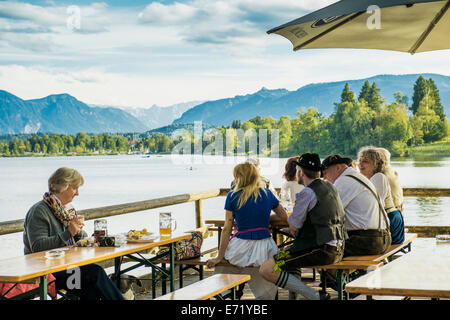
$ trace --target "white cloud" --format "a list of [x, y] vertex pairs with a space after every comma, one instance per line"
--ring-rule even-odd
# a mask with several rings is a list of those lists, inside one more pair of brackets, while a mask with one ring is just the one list
[[149, 4], [139, 15], [140, 22], [155, 25], [164, 25], [176, 28], [183, 39], [189, 42], [218, 44], [223, 43], [235, 43], [238, 39], [247, 37], [251, 35], [261, 37], [265, 36], [265, 32], [270, 28], [301, 16], [309, 11], [337, 1], [303, 1], [289, 0], [285, 1], [273, 0], [256, 1], [252, 0], [223, 0], [218, 1], [200, 0], [194, 0], [184, 3], [178, 3], [164, 4], [156, 2]]
[[12, 92], [22, 98], [38, 98], [51, 94], [66, 92], [87, 103], [109, 105], [137, 106], [166, 105], [193, 100], [218, 99], [257, 91], [262, 87], [296, 89], [305, 84], [367, 77], [382, 73], [408, 73], [431, 72], [450, 75], [450, 67], [441, 61], [450, 61], [450, 52], [423, 53], [412, 56], [402, 53], [359, 50], [303, 50], [293, 53], [291, 43], [278, 35], [266, 35], [267, 30], [335, 2], [322, 0], [259, 0], [191, 0], [169, 4], [152, 2], [140, 12], [134, 8], [108, 6], [105, 2], [81, 6], [81, 32], [71, 32], [66, 28], [67, 8], [56, 3], [49, 7], [33, 6], [18, 2], [0, 2], [0, 88]]
[[180, 24], [186, 22], [190, 22], [199, 13], [199, 9], [192, 6], [179, 3], [175, 3], [171, 5], [165, 5], [158, 2], [154, 2], [150, 4], [138, 15], [140, 22], [144, 23], [161, 24], [171, 25], [176, 24]]

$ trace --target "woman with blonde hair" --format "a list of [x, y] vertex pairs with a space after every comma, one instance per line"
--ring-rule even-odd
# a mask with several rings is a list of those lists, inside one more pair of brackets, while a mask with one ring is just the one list
[[[66, 246], [71, 246], [87, 234], [82, 230], [84, 226], [83, 219], [78, 216], [75, 210], [68, 210], [68, 206], [75, 197], [79, 195], [78, 190], [84, 183], [84, 178], [76, 169], [62, 167], [55, 171], [48, 180], [48, 192], [44, 192], [43, 199], [32, 206], [25, 217], [23, 238], [25, 254], [48, 250]], [[72, 283], [73, 272], [70, 270], [53, 273], [55, 279], [56, 289], [64, 289], [76, 295], [82, 300], [124, 300], [123, 295], [109, 278], [103, 268], [95, 263], [80, 267], [80, 285], [74, 287]]]
[[[226, 218], [220, 241], [220, 245], [217, 257], [206, 262], [208, 267], [214, 267], [224, 259], [236, 267], [216, 267], [216, 273], [219, 269], [233, 273], [250, 272], [252, 278], [249, 285], [254, 294], [256, 299], [274, 299], [276, 292], [276, 286], [263, 279], [259, 274], [258, 268], [243, 268], [250, 267], [258, 267], [269, 258], [279, 251], [269, 231], [272, 209], [278, 219], [287, 222], [287, 214], [274, 194], [267, 188], [260, 187], [258, 169], [250, 163], [243, 163], [235, 166], [233, 173], [236, 184], [235, 190], [229, 192], [225, 202]], [[232, 235], [234, 220], [237, 226], [237, 232]]]
[[358, 154], [359, 169], [361, 174], [362, 174], [370, 180], [376, 188], [382, 204], [389, 219], [390, 229], [392, 240], [392, 244], [398, 244], [403, 242], [405, 234], [404, 229], [404, 222], [402, 214], [395, 206], [391, 192], [391, 187], [387, 177], [384, 173], [387, 165], [385, 156], [375, 147], [368, 146], [361, 148]]

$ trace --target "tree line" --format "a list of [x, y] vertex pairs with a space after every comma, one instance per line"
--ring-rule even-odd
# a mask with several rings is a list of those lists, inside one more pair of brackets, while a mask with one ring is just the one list
[[343, 88], [339, 103], [335, 103], [335, 110], [329, 117], [325, 117], [314, 108], [300, 109], [296, 118], [282, 117], [278, 120], [267, 118], [256, 117], [245, 122], [241, 125], [237, 120], [233, 122], [232, 127], [245, 129], [254, 128], [278, 129], [280, 138], [279, 147], [281, 156], [290, 156], [305, 152], [314, 152], [324, 155], [336, 153], [350, 156], [355, 155], [362, 146], [371, 145], [388, 148], [394, 156], [408, 155], [409, 148], [423, 144], [438, 141], [448, 136], [449, 128], [443, 105], [440, 100], [439, 91], [432, 79], [426, 79], [421, 76], [415, 81], [412, 105], [408, 108], [408, 99], [401, 91], [394, 94], [394, 103], [386, 103], [386, 99], [380, 95], [380, 91], [375, 82], [366, 81], [357, 96], [350, 88], [347, 82]]
[[[285, 157], [307, 152], [314, 152], [324, 155], [336, 153], [352, 156], [364, 145], [374, 145], [387, 148], [395, 156], [407, 155], [410, 147], [441, 140], [448, 136], [449, 129], [447, 120], [437, 87], [433, 80], [421, 76], [415, 81], [412, 102], [408, 107], [408, 99], [401, 91], [395, 94], [393, 103], [387, 103], [385, 98], [381, 96], [380, 91], [375, 82], [366, 81], [357, 96], [345, 83], [339, 102], [335, 104], [335, 111], [328, 117], [324, 116], [314, 107], [299, 109], [295, 118], [284, 116], [277, 120], [270, 117], [257, 116], [247, 121], [236, 120], [228, 127], [218, 127], [213, 129], [210, 135], [206, 129], [201, 138], [201, 150], [204, 150], [218, 139], [222, 140], [224, 150], [230, 151], [226, 145], [228, 137], [234, 137], [233, 151], [245, 150], [253, 136], [262, 129], [267, 130], [267, 145], [261, 147], [267, 148], [266, 153], [270, 155], [273, 130], [277, 130], [279, 155]], [[35, 134], [26, 138], [14, 137], [8, 142], [0, 142], [0, 155], [7, 156], [30, 155], [111, 154], [136, 152], [151, 153], [169, 153], [184, 139], [189, 139], [192, 143], [192, 152], [198, 152], [193, 145], [200, 139], [190, 131], [172, 138], [162, 133], [155, 133], [148, 136], [132, 134], [114, 135], [105, 133], [96, 135], [91, 135], [81, 132], [76, 135], [60, 134]], [[246, 133], [243, 147], [236, 137], [236, 132], [241, 129]]]
[[17, 135], [13, 138], [9, 137], [10, 142], [6, 142], [6, 137], [4, 137], [4, 141], [0, 143], [0, 155], [5, 156], [47, 155], [72, 155], [95, 154], [125, 154], [135, 151], [139, 152], [166, 153], [171, 151], [174, 143], [171, 139], [162, 134], [155, 134], [149, 137], [135, 139], [135, 134], [113, 135], [106, 133], [95, 135], [89, 135], [83, 132], [74, 135], [64, 134], [35, 134], [28, 137], [19, 138]]

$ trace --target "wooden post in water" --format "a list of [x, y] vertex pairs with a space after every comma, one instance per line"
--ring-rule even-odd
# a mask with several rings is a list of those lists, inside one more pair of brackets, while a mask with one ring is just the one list
[[202, 204], [201, 199], [197, 199], [199, 200], [195, 200], [195, 208], [196, 228], [199, 228], [203, 226], [202, 208]]

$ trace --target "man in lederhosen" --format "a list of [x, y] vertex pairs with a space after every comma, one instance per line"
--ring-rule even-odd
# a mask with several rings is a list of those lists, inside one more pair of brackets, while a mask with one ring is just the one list
[[306, 186], [302, 191], [296, 194], [295, 205], [292, 213], [288, 219], [290, 232], [295, 238], [292, 246], [266, 261], [260, 268], [260, 273], [266, 280], [274, 283], [278, 286], [303, 295], [306, 299], [316, 300], [330, 298], [325, 293], [319, 292], [306, 285], [294, 275], [299, 268], [313, 266], [331, 264], [341, 261], [344, 253], [344, 240], [348, 237], [344, 228], [344, 221], [345, 213], [338, 192], [332, 184], [319, 178], [322, 168], [319, 155], [307, 153], [301, 156], [297, 164], [299, 180]]

